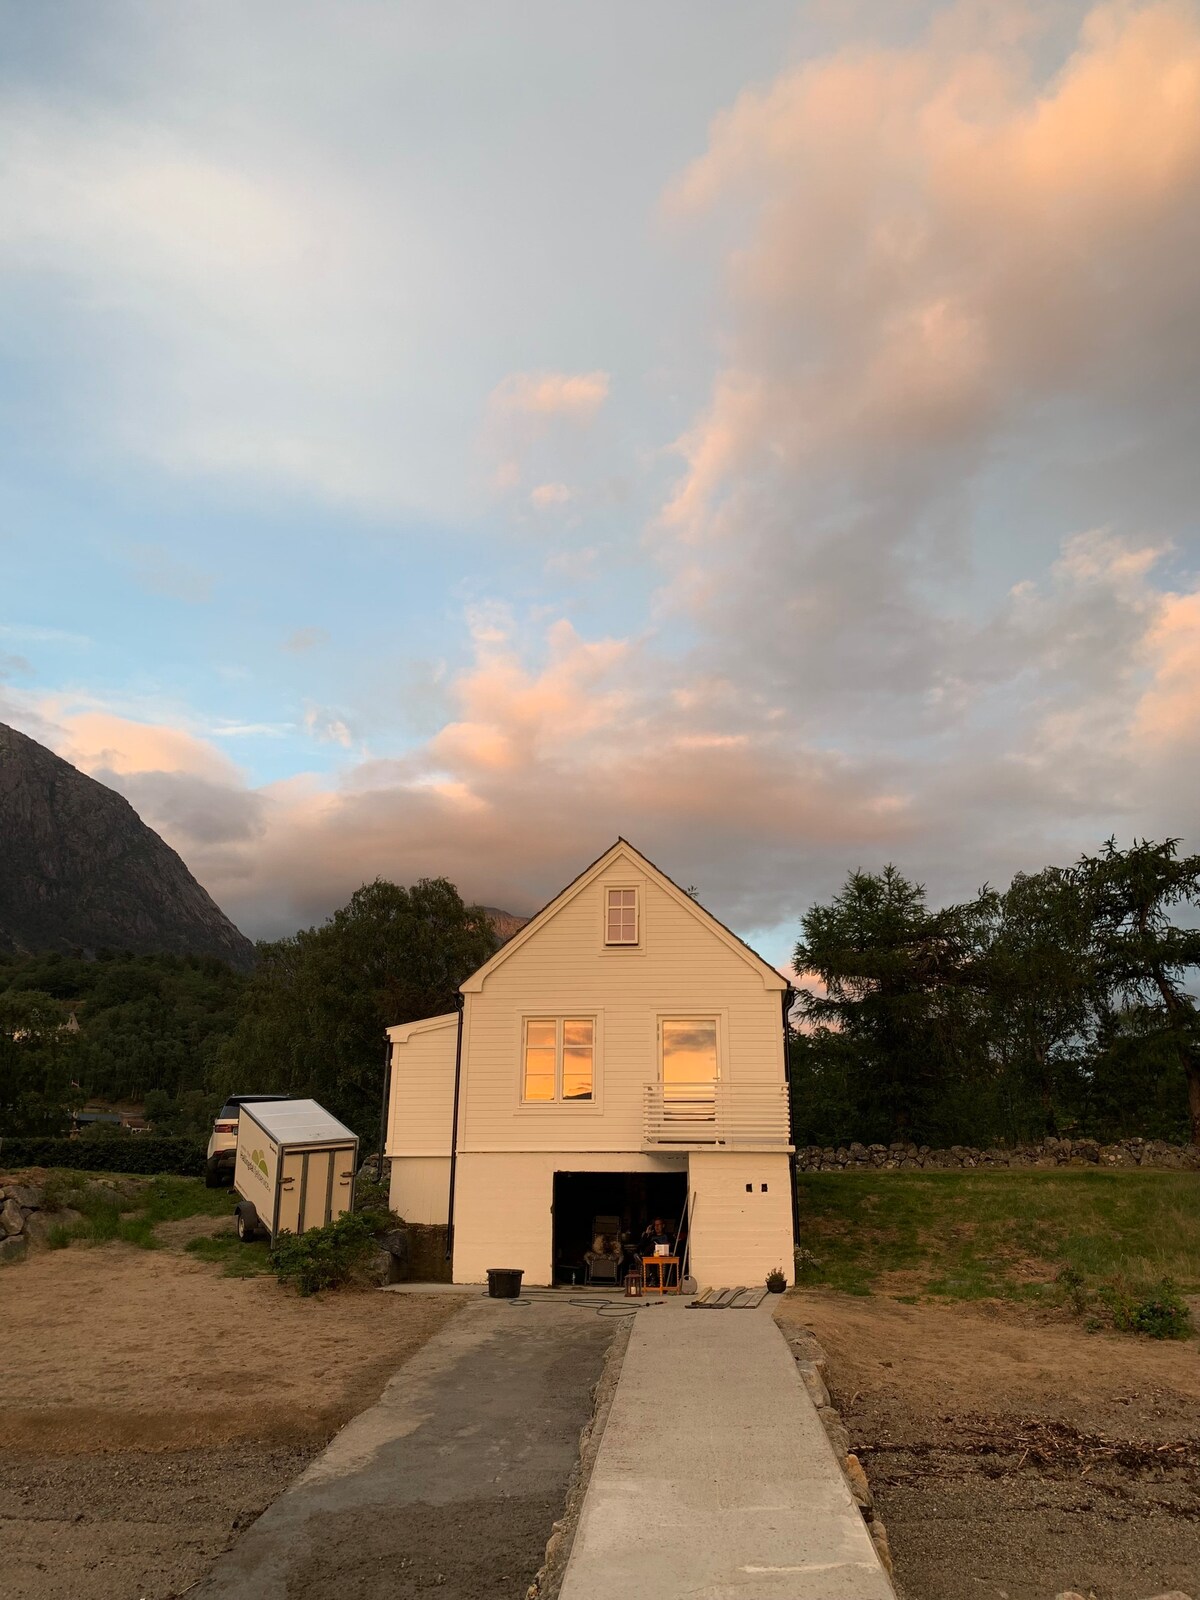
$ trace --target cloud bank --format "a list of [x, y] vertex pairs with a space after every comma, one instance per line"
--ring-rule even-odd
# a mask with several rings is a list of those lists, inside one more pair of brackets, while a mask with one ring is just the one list
[[[594, 576], [629, 552], [613, 538], [547, 552], [547, 570], [567, 575], [555, 605], [517, 594], [473, 601], [464, 619], [469, 660], [440, 683], [446, 718], [400, 754], [375, 754], [353, 714], [308, 708], [309, 734], [347, 753], [334, 781], [309, 774], [253, 787], [208, 735], [143, 725], [15, 688], [9, 702], [72, 760], [127, 793], [243, 928], [270, 935], [325, 914], [366, 877], [447, 873], [475, 898], [527, 912], [622, 832], [742, 930], [784, 925], [853, 866], [893, 859], [946, 895], [1092, 847], [1109, 832], [1197, 835], [1200, 764], [1200, 598], [1195, 508], [1200, 502], [1200, 274], [1200, 12], [1169, 1], [1094, 6], [1052, 72], [1033, 22], [988, 36], [955, 10], [905, 47], [859, 45], [803, 62], [732, 102], [661, 198], [664, 249], [721, 251], [720, 325], [710, 388], [683, 428], [645, 433], [636, 464], [661, 491], [646, 516], [624, 606], [589, 612]], [[35, 265], [46, 233], [66, 227], [124, 248], [116, 219], [161, 168], [174, 205], [209, 206], [226, 221], [209, 260], [180, 262], [171, 221], [146, 207], [145, 272], [192, 273], [202, 309], [244, 258], [287, 262], [324, 230], [320, 208], [284, 205], [161, 150], [145, 173], [119, 129], [92, 144], [77, 197], [22, 184], [9, 229]], [[531, 509], [543, 528], [577, 506], [576, 451], [625, 401], [607, 369], [556, 370], [530, 361], [476, 400], [491, 493]], [[314, 483], [392, 493], [376, 419], [304, 461]], [[68, 165], [76, 130], [36, 118], [20, 131], [48, 174]], [[348, 383], [361, 350], [299, 347], [311, 378]], [[295, 312], [238, 300], [260, 339]], [[302, 627], [284, 642], [287, 652], [321, 654], [322, 630]], [[182, 457], [203, 445], [184, 430], [169, 447]]]

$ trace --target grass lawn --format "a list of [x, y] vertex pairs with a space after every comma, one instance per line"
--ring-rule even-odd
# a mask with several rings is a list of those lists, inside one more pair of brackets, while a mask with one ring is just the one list
[[222, 1264], [224, 1277], [241, 1278], [254, 1277], [271, 1271], [269, 1260], [270, 1244], [266, 1239], [256, 1239], [243, 1243], [237, 1236], [233, 1226], [212, 1235], [194, 1238], [185, 1245], [185, 1249], [202, 1260]]
[[52, 1228], [46, 1243], [55, 1250], [77, 1242], [95, 1244], [118, 1240], [148, 1249], [161, 1248], [162, 1242], [155, 1233], [159, 1224], [199, 1216], [228, 1216], [231, 1208], [228, 1190], [209, 1190], [200, 1179], [168, 1175], [133, 1180], [127, 1175], [114, 1175], [114, 1180], [126, 1188], [107, 1190], [102, 1180], [105, 1174], [59, 1169], [52, 1172], [45, 1185], [46, 1211], [67, 1208], [82, 1213], [81, 1218]]
[[815, 1259], [800, 1266], [799, 1283], [863, 1295], [882, 1290], [900, 1299], [935, 1297], [963, 1300], [999, 1298], [1070, 1306], [1082, 1315], [1120, 1323], [1122, 1305], [1155, 1296], [1165, 1279], [1183, 1294], [1200, 1293], [1200, 1177], [1192, 1173], [1085, 1170], [802, 1173], [798, 1179], [801, 1245]]

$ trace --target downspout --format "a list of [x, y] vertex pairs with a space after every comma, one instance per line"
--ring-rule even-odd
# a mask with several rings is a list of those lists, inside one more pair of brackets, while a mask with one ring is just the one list
[[789, 1157], [789, 1169], [794, 1251], [800, 1247], [800, 1226], [794, 1126], [794, 1110], [791, 1089], [790, 1058], [790, 1011], [796, 997], [796, 992], [790, 985], [782, 994], [782, 1020], [785, 1082], [787, 1086], [788, 1126], [788, 1141], [792, 1148], [792, 1153]]
[[385, 1056], [379, 1139], [378, 1162], [378, 1176], [380, 1183], [384, 1181], [384, 1167], [386, 1143], [387, 1138], [392, 1056], [392, 1044], [389, 1036], [385, 1048]]
[[456, 994], [456, 1007], [458, 1014], [452, 1123], [450, 1145], [450, 1157], [447, 1231], [445, 1257], [446, 1261], [452, 1261], [454, 1232], [454, 1211], [457, 1157], [457, 1134], [459, 1118], [463, 1027], [464, 1022], [465, 998], [461, 991]]

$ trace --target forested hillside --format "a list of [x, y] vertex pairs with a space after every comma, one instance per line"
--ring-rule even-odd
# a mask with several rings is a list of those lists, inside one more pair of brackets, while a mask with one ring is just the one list
[[968, 903], [931, 909], [922, 888], [890, 866], [880, 873], [854, 872], [833, 902], [808, 911], [793, 959], [803, 977], [791, 1054], [796, 1142], [829, 1145], [901, 1139], [936, 1145], [1012, 1142], [1067, 1132], [1110, 1139], [1123, 1135], [1200, 1139], [1200, 1017], [1194, 991], [1200, 968], [1200, 856], [1178, 857], [1175, 840], [1119, 848], [1113, 842], [1069, 867], [1018, 875], [1003, 894], [986, 887]]
[[323, 925], [259, 947], [255, 973], [248, 978], [217, 959], [102, 953], [94, 960], [54, 953], [30, 956], [0, 955], [0, 1135], [61, 1133], [71, 1110], [90, 1098], [141, 1101], [158, 1132], [208, 1135], [213, 1113], [227, 1092], [280, 1091], [315, 1097], [367, 1136], [378, 1130], [386, 1026], [449, 1009], [461, 981], [492, 954], [499, 941], [490, 912], [465, 906], [454, 886], [439, 878], [405, 888], [382, 881], [364, 886]]
[[[1012, 1142], [1062, 1132], [1096, 1136], [1200, 1137], [1200, 1017], [1194, 995], [1200, 964], [1200, 857], [1180, 858], [1172, 841], [1105, 848], [1072, 866], [1018, 875], [1003, 893], [986, 887], [969, 902], [937, 908], [897, 868], [852, 873], [835, 899], [806, 913], [794, 957], [801, 984], [791, 1043], [792, 1094], [797, 1143], [910, 1140], [936, 1145]], [[406, 888], [382, 881], [363, 886], [325, 924], [258, 948], [255, 971], [247, 978], [215, 958], [102, 954], [95, 961], [67, 955], [0, 956], [0, 1134], [59, 1132], [84, 1096], [141, 1100], [162, 1132], [203, 1132], [219, 1097], [231, 1091], [276, 1091], [315, 1096], [369, 1139], [378, 1131], [386, 1026], [449, 1010], [463, 981], [498, 945], [493, 912], [465, 905], [452, 883], [436, 878]]]
[[38, 955], [0, 955], [0, 1133], [58, 1133], [65, 1127], [67, 1109], [90, 1097], [147, 1102], [147, 1112], [164, 1131], [193, 1133], [211, 1122], [214, 1071], [221, 1045], [233, 1031], [248, 979], [217, 958], [101, 952], [95, 960], [52, 952]]

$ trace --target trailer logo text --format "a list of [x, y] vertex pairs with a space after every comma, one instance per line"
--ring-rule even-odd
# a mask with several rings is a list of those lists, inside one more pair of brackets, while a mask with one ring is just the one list
[[264, 1185], [268, 1187], [268, 1171], [264, 1153], [260, 1148], [248, 1153], [243, 1147], [239, 1152], [239, 1159]]

